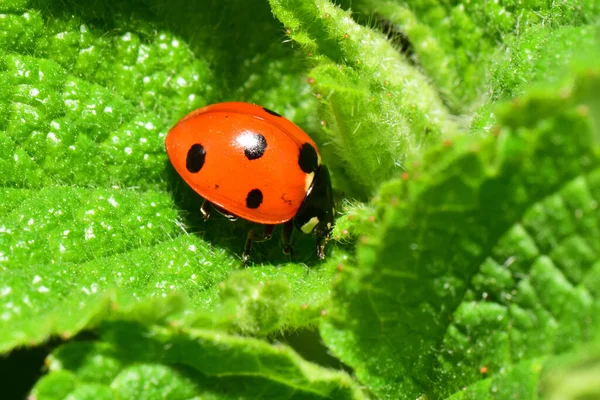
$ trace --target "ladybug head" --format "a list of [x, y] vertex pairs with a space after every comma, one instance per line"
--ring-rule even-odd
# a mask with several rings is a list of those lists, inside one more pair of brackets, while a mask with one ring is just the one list
[[326, 166], [321, 165], [316, 172], [312, 183], [303, 202], [294, 218], [294, 223], [297, 229], [307, 234], [314, 233], [317, 237], [317, 256], [322, 259], [325, 257], [324, 252], [325, 245], [329, 239], [334, 225], [334, 214], [335, 214], [331, 184], [329, 172]]

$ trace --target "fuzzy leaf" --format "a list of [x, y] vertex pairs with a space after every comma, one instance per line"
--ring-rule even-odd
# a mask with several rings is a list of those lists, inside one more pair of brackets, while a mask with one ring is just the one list
[[[600, 338], [598, 271], [600, 224], [600, 133], [590, 116], [600, 113], [592, 91], [600, 82], [600, 70], [595, 68], [586, 70], [559, 91], [538, 91], [503, 108], [497, 136], [480, 139], [464, 138], [436, 149], [424, 160], [422, 168], [415, 168], [410, 179], [386, 183], [376, 201], [381, 221], [372, 234], [364, 236], [358, 249], [358, 267], [346, 269], [338, 279], [329, 319], [321, 327], [325, 342], [342, 360], [356, 369], [357, 377], [381, 398], [445, 397], [481, 379], [480, 367], [485, 367], [493, 376], [509, 366], [541, 356], [562, 353]], [[516, 374], [519, 387], [535, 394], [525, 375]]]
[[[564, 399], [572, 400], [586, 398], [597, 398], [600, 393], [600, 386], [597, 379], [599, 366], [598, 349], [593, 347], [584, 351], [579, 350], [567, 355], [544, 357], [521, 361], [508, 367], [500, 373], [488, 379], [482, 380], [452, 395], [449, 400], [491, 399], [506, 398], [536, 399], [540, 393], [540, 398], [552, 400]], [[484, 369], [479, 369], [484, 377], [489, 373]]]
[[[554, 65], [561, 69], [570, 52], [582, 48], [577, 44], [581, 39], [572, 34], [567, 46], [560, 46], [558, 53], [545, 46], [552, 46], [556, 36], [564, 36], [561, 29], [571, 30], [586, 29], [585, 25], [594, 22], [600, 10], [600, 4], [594, 0], [542, 2], [535, 1], [527, 2], [510, 1], [498, 2], [463, 2], [384, 0], [355, 0], [341, 2], [357, 11], [360, 20], [376, 18], [387, 30], [388, 36], [403, 50], [407, 58], [424, 70], [449, 106], [457, 112], [465, 112], [479, 106], [480, 97], [491, 93], [493, 98], [499, 94], [499, 88], [490, 89], [489, 70], [497, 64], [497, 58], [513, 64], [513, 68], [503, 68], [500, 72], [506, 75], [497, 85], [512, 88], [532, 81], [532, 75], [537, 75], [547, 80], [557, 72], [545, 68]], [[528, 47], [526, 54], [515, 54], [515, 47]]]
[[103, 341], [85, 342], [73, 342], [59, 347], [48, 359], [50, 373], [39, 382], [33, 393], [39, 400], [52, 398], [53, 391], [80, 398], [82, 388], [98, 387], [99, 393], [108, 393], [115, 398], [150, 399], [178, 399], [199, 396], [203, 398], [226, 399], [242, 398], [249, 399], [273, 398], [298, 399], [361, 399], [365, 398], [356, 384], [345, 373], [325, 369], [304, 361], [287, 347], [270, 345], [256, 339], [236, 337], [204, 330], [174, 330], [157, 327], [146, 328], [135, 324], [114, 323], [103, 327]]
[[363, 198], [369, 196], [379, 185], [404, 169], [406, 160], [413, 154], [418, 153], [431, 142], [435, 143], [442, 134], [453, 133], [454, 125], [449, 117], [448, 112], [425, 77], [398, 54], [382, 35], [353, 21], [349, 13], [342, 10], [327, 0], [304, 0], [300, 1], [270, 0], [274, 13], [288, 29], [289, 38], [299, 43], [313, 60], [315, 65], [308, 78], [321, 101], [324, 130], [322, 141], [328, 144], [324, 151], [343, 165], [334, 170], [337, 178], [336, 184], [352, 195]]

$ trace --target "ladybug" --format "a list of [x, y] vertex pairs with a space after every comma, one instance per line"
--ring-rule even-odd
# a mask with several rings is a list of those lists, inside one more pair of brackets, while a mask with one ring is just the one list
[[174, 168], [187, 184], [204, 199], [201, 212], [205, 220], [209, 217], [211, 206], [231, 220], [240, 218], [264, 225], [264, 233], [252, 230], [248, 233], [244, 251], [242, 265], [248, 262], [252, 242], [270, 240], [275, 225], [283, 224], [284, 253], [292, 256], [291, 237], [294, 227], [305, 234], [315, 233], [316, 237], [317, 256], [323, 260], [325, 243], [329, 240], [334, 223], [334, 207], [330, 176], [327, 166], [321, 164], [321, 157], [314, 141], [299, 127], [277, 113], [261, 106], [240, 102], [225, 102], [204, 107], [189, 113], [173, 126], [167, 135], [165, 143], [168, 156]]

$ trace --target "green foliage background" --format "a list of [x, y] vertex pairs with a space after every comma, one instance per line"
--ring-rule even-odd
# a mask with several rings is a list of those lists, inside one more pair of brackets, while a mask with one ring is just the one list
[[[19, 363], [14, 354], [24, 349], [41, 349], [49, 339], [54, 345], [30, 394], [34, 399], [325, 399], [539, 399], [599, 398], [600, 338], [600, 5], [596, 0], [556, 1], [512, 1], [358, 0], [333, 3], [328, 0], [162, 1], [0, 0], [0, 347], [2, 374], [9, 384], [40, 365]], [[341, 210], [325, 263], [315, 259], [312, 239], [295, 235], [296, 259], [284, 258], [277, 240], [255, 246], [251, 268], [240, 270], [240, 253], [249, 223], [199, 219], [200, 200], [170, 168], [163, 145], [166, 132], [182, 115], [202, 105], [229, 100], [256, 102], [289, 117], [316, 139], [331, 170]]]

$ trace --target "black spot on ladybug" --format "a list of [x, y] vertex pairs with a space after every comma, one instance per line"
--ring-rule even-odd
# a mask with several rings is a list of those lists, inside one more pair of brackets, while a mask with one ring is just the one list
[[254, 160], [262, 157], [265, 151], [267, 146], [267, 142], [264, 136], [260, 134], [251, 133], [247, 133], [242, 136], [240, 136], [239, 141], [244, 147], [244, 153], [246, 157], [250, 160]]
[[281, 115], [276, 112], [269, 109], [265, 107], [263, 107], [264, 111], [267, 112], [267, 113], [277, 117], [281, 117]]
[[220, 186], [217, 184], [215, 184], [215, 189], [219, 189]]
[[252, 189], [248, 194], [246, 198], [246, 204], [248, 208], [255, 209], [259, 207], [263, 200], [263, 196], [262, 192], [258, 189]]
[[186, 167], [188, 171], [192, 173], [196, 173], [200, 171], [203, 166], [205, 162], [205, 158], [206, 154], [205, 148], [200, 144], [193, 144], [188, 151], [186, 159]]
[[311, 173], [315, 171], [318, 167], [318, 156], [316, 151], [314, 147], [308, 143], [304, 143], [300, 149], [298, 163], [303, 172], [307, 173]]

